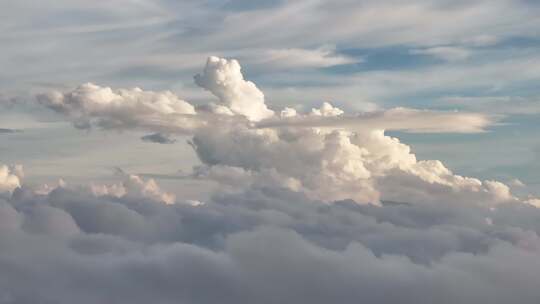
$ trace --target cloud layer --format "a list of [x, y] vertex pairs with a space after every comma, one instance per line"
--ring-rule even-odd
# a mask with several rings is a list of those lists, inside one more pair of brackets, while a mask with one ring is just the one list
[[151, 198], [98, 194], [59, 186], [47, 195], [36, 195], [28, 188], [19, 188], [10, 199], [0, 199], [0, 292], [1, 300], [6, 303], [94, 303], [98, 302], [163, 303], [276, 303], [330, 303], [357, 303], [359, 299], [370, 302], [398, 303], [507, 303], [518, 298], [521, 303], [536, 303], [539, 296], [537, 286], [540, 245], [538, 220], [540, 212], [536, 207], [520, 204], [503, 204], [493, 208], [460, 203], [414, 204], [385, 203], [381, 206], [358, 205], [351, 201], [327, 203], [312, 200], [299, 193], [277, 188], [255, 187], [236, 194], [219, 194], [203, 204], [165, 204]]

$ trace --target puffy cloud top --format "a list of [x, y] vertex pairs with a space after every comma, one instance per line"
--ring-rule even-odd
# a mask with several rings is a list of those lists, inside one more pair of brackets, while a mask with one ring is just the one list
[[[409, 146], [402, 143], [396, 138], [385, 135], [383, 130], [371, 130], [360, 132], [352, 132], [340, 130], [327, 131], [318, 129], [260, 129], [238, 128], [233, 130], [203, 129], [196, 133], [193, 139], [193, 145], [199, 157], [204, 164], [215, 170], [223, 166], [241, 168], [248, 176], [265, 176], [265, 180], [271, 177], [281, 180], [288, 178], [294, 181], [292, 189], [304, 192], [313, 198], [329, 201], [347, 199], [353, 199], [360, 203], [378, 203], [382, 200], [390, 200], [435, 203], [439, 202], [466, 201], [473, 204], [491, 204], [515, 200], [506, 185], [497, 182], [483, 181], [473, 178], [455, 175], [438, 160], [418, 161]], [[269, 170], [277, 174], [268, 175]]]
[[92, 184], [90, 189], [93, 194], [99, 196], [104, 196], [123, 197], [151, 199], [158, 202], [162, 202], [168, 204], [175, 204], [175, 195], [162, 190], [153, 179], [143, 180], [140, 176], [132, 174], [124, 176], [124, 180], [121, 184], [101, 185]]
[[0, 193], [6, 192], [10, 192], [17, 188], [21, 186], [21, 181], [23, 174], [22, 166], [17, 166], [9, 167], [3, 164], [0, 164]]
[[195, 76], [195, 81], [197, 85], [209, 91], [218, 98], [222, 104], [230, 108], [234, 113], [246, 116], [249, 120], [258, 121], [272, 116], [274, 112], [268, 109], [265, 103], [264, 95], [256, 86], [253, 82], [244, 80], [243, 76], [241, 72], [241, 67], [237, 60], [231, 60], [215, 57], [209, 57], [205, 67], [203, 73]]

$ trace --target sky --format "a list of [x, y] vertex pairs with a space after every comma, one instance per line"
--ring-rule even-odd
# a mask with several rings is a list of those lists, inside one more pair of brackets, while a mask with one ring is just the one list
[[540, 249], [540, 22], [540, 2], [528, 0], [296, 1], [209, 0], [205, 1], [141, 0], [88, 1], [77, 0], [1, 1], [0, 7], [0, 303], [216, 303], [355, 303], [359, 301], [391, 303], [537, 303]]

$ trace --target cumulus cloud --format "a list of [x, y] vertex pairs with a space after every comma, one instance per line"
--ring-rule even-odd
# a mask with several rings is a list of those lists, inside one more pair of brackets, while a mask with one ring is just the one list
[[[202, 163], [207, 167], [205, 176], [223, 183], [227, 178], [223, 177], [225, 172], [231, 173], [230, 179], [245, 181], [250, 185], [264, 182], [303, 192], [312, 198], [328, 201], [344, 199], [353, 199], [359, 203], [371, 203], [378, 204], [385, 199], [430, 202], [459, 200], [474, 203], [489, 204], [515, 200], [506, 186], [497, 182], [486, 181], [455, 175], [439, 161], [417, 161], [409, 146], [400, 143], [398, 139], [385, 135], [384, 130], [403, 130], [411, 132], [479, 132], [492, 123], [491, 118], [474, 113], [438, 112], [399, 108], [351, 116], [328, 102], [306, 114], [300, 114], [292, 108], [286, 108], [281, 113], [256, 123], [254, 128], [249, 125], [236, 124], [226, 127], [207, 126], [196, 130], [191, 143]], [[401, 185], [400, 180], [410, 181]]]
[[328, 201], [344, 199], [353, 199], [360, 203], [377, 203], [386, 199], [415, 202], [464, 201], [474, 204], [491, 204], [515, 200], [505, 184], [456, 175], [438, 160], [419, 161], [408, 146], [395, 138], [385, 135], [383, 130], [369, 130], [353, 132], [340, 130], [332, 130], [328, 131], [315, 128], [295, 129], [260, 129], [239, 128], [232, 130], [217, 130], [211, 129], [201, 130], [194, 135], [192, 144], [204, 165], [211, 167], [238, 167], [251, 176], [263, 174], [268, 178], [272, 176], [266, 174], [269, 170], [274, 171], [278, 180], [282, 181], [286, 178], [291, 180], [289, 189], [302, 191], [311, 197]]
[[[495, 119], [476, 113], [444, 112], [400, 108], [350, 115], [328, 102], [303, 114], [291, 108], [284, 108], [278, 115], [267, 107], [263, 94], [252, 82], [244, 80], [239, 62], [210, 56], [202, 74], [195, 75], [195, 82], [218, 97], [219, 103], [212, 103], [195, 108], [171, 93], [146, 92], [139, 89], [117, 91], [88, 84], [80, 87], [71, 92], [40, 96], [39, 102], [66, 115], [77, 123], [81, 120], [104, 128], [139, 129], [150, 131], [170, 130], [174, 133], [187, 133], [192, 135], [190, 142], [202, 164], [192, 175], [197, 178], [205, 178], [238, 187], [266, 184], [304, 193], [313, 199], [328, 201], [352, 199], [359, 203], [379, 204], [386, 199], [416, 202], [465, 201], [476, 204], [491, 204], [517, 200], [504, 184], [456, 175], [439, 161], [433, 160], [423, 161], [417, 160], [410, 147], [385, 134], [385, 130], [398, 130], [410, 132], [483, 132]], [[145, 140], [164, 143], [172, 141], [159, 133], [144, 137]]]
[[6, 165], [0, 163], [0, 194], [6, 192], [11, 192], [15, 189], [21, 186], [21, 182], [24, 175], [22, 166], [18, 165], [10, 167]]
[[195, 81], [197, 85], [209, 91], [218, 98], [222, 104], [230, 108], [232, 112], [246, 116], [249, 120], [258, 121], [273, 115], [273, 111], [268, 109], [264, 100], [264, 95], [256, 86], [253, 82], [244, 80], [241, 70], [240, 64], [235, 60], [228, 60], [216, 57], [209, 57], [205, 67], [203, 73], [195, 76]]
[[[31, 188], [25, 186], [25, 191], [30, 191], [37, 196], [45, 196], [50, 194], [55, 191], [66, 190], [89, 194], [96, 197], [128, 198], [134, 200], [140, 199], [158, 202], [168, 204], [174, 204], [177, 196], [164, 190], [157, 184], [155, 180], [151, 178], [147, 179], [135, 174], [128, 174], [119, 169], [117, 176], [121, 178], [121, 182], [115, 183], [91, 183], [88, 185], [68, 185], [63, 179], [59, 179], [56, 183], [46, 183], [37, 185]], [[19, 183], [19, 188], [23, 185]]]
[[203, 73], [195, 76], [195, 83], [218, 97], [219, 103], [209, 103], [195, 107], [169, 91], [162, 92], [144, 91], [138, 88], [116, 90], [87, 83], [65, 93], [54, 91], [36, 96], [38, 102], [45, 106], [70, 118], [77, 128], [89, 128], [93, 126], [108, 129], [140, 129], [158, 133], [143, 138], [148, 141], [165, 142], [163, 135], [169, 133], [193, 134], [196, 129], [212, 126], [216, 128], [227, 127], [231, 124], [244, 123], [241, 118], [246, 118], [260, 128], [287, 126], [341, 128], [355, 131], [357, 129], [378, 129], [428, 133], [441, 132], [457, 132], [461, 133], [482, 132], [495, 121], [495, 117], [477, 113], [457, 112], [446, 112], [400, 108], [368, 112], [353, 115], [349, 114], [327, 102], [323, 103], [321, 107], [312, 109], [310, 113], [301, 115], [296, 110], [286, 107], [277, 116], [265, 103], [264, 95], [252, 82], [244, 80], [238, 61], [209, 56]]
[[67, 186], [67, 184], [63, 179], [59, 179], [55, 184], [46, 183], [40, 184], [36, 187], [33, 190], [35, 194], [45, 195], [48, 194], [54, 190], [58, 188], [63, 188]]
[[538, 198], [531, 198], [527, 200], [526, 199], [525, 203], [529, 204], [538, 208], [540, 208], [540, 199]]
[[155, 181], [154, 179], [145, 180], [138, 175], [130, 174], [125, 174], [123, 183], [115, 184], [92, 184], [90, 187], [91, 193], [97, 196], [111, 196], [121, 198], [121, 197], [140, 198], [150, 199], [158, 202], [162, 202], [168, 204], [174, 204], [176, 199], [175, 195], [162, 190]]
[[193, 122], [190, 118], [196, 113], [194, 107], [186, 101], [180, 99], [174, 94], [168, 91], [160, 92], [144, 91], [139, 88], [114, 90], [108, 87], [103, 87], [90, 83], [86, 83], [69, 92], [65, 93], [54, 91], [37, 96], [38, 102], [51, 109], [67, 116], [72, 120], [75, 127], [83, 129], [87, 129], [96, 126], [109, 129], [124, 129], [145, 128], [158, 129], [162, 126], [175, 125], [178, 129], [191, 127]]

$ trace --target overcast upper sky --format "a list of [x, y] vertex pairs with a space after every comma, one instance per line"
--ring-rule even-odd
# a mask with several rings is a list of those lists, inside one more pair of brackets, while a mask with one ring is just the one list
[[540, 243], [540, 36], [540, 2], [531, 0], [293, 1], [208, 0], [204, 1], [142, 0], [85, 1], [73, 0], [5, 0], [0, 2], [0, 304], [7, 303], [155, 303], [358, 303], [362, 295], [367, 302], [402, 303], [538, 303]]

